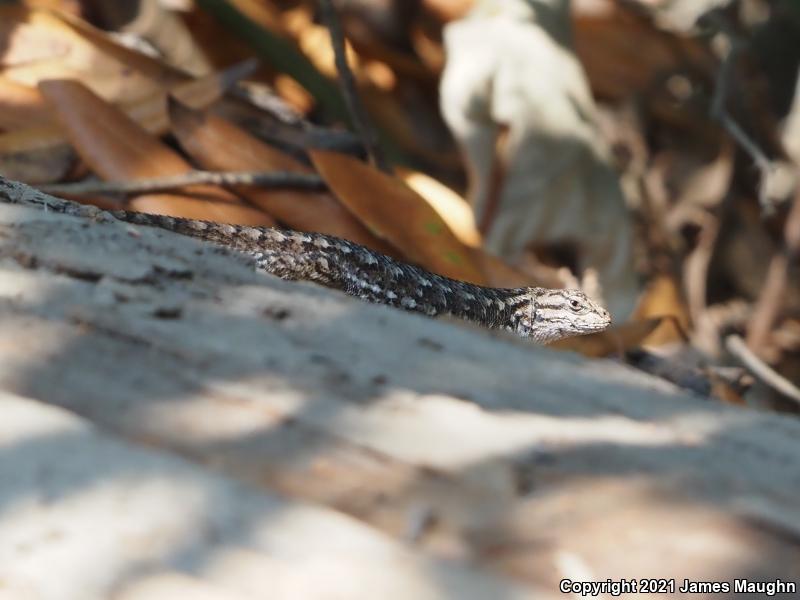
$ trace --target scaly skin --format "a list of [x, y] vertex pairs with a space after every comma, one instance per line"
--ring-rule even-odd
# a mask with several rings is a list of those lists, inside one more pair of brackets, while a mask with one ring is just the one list
[[431, 316], [451, 315], [494, 329], [508, 330], [538, 343], [546, 343], [560, 339], [604, 330], [612, 323], [609, 313], [579, 290], [537, 288], [494, 288], [479, 286], [437, 275], [416, 266], [400, 262], [355, 243], [322, 234], [223, 224], [125, 211], [103, 211], [97, 208], [59, 199], [36, 192], [19, 195], [19, 189], [0, 176], [0, 200], [37, 205], [47, 210], [96, 219], [111, 215], [114, 219], [139, 225], [150, 226], [205, 240], [252, 256], [258, 268], [287, 280], [306, 280], [334, 288], [361, 299]]

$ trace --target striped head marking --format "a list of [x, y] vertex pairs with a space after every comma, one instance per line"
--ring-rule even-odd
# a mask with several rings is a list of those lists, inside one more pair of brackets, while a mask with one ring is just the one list
[[528, 296], [527, 310], [522, 310], [517, 326], [517, 333], [540, 343], [546, 343], [560, 339], [605, 330], [611, 323], [610, 313], [578, 289], [559, 289], [529, 288], [525, 295]]

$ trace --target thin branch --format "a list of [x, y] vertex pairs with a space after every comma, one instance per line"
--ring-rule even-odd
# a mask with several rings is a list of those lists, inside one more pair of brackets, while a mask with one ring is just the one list
[[330, 34], [335, 57], [335, 62], [339, 77], [340, 88], [353, 123], [365, 147], [373, 165], [385, 172], [390, 172], [389, 168], [365, 109], [358, 94], [354, 76], [348, 65], [344, 37], [337, 14], [333, 6], [332, 0], [319, 0], [319, 4], [322, 18]]
[[772, 332], [784, 304], [789, 275], [789, 262], [786, 255], [780, 251], [776, 251], [770, 260], [760, 292], [751, 317], [748, 322], [746, 332], [747, 345], [753, 350], [760, 353], [768, 343]]
[[800, 186], [795, 192], [794, 199], [785, 222], [783, 246], [772, 257], [762, 289], [747, 328], [747, 343], [750, 348], [757, 351], [764, 346], [778, 318], [785, 301], [786, 289], [789, 284], [790, 269], [800, 256]]
[[713, 118], [721, 122], [731, 135], [752, 159], [761, 170], [770, 168], [771, 162], [760, 148], [730, 116], [727, 112], [725, 105], [728, 96], [735, 60], [739, 53], [739, 47], [737, 43], [733, 43], [730, 49], [724, 58], [717, 73], [715, 84], [715, 89], [710, 111]]
[[286, 188], [307, 191], [321, 191], [328, 188], [319, 175], [311, 174], [276, 172], [224, 172], [192, 171], [187, 173], [168, 177], [126, 181], [93, 181], [61, 184], [39, 185], [39, 189], [47, 193], [57, 195], [118, 194], [143, 193], [177, 188], [189, 185], [206, 184], [231, 186], [240, 185], [272, 189], [279, 188]]
[[721, 29], [726, 31], [730, 40], [731, 47], [723, 59], [717, 72], [714, 94], [711, 105], [710, 114], [713, 119], [717, 120], [742, 149], [750, 156], [760, 173], [759, 196], [759, 203], [765, 213], [769, 214], [775, 209], [771, 206], [768, 196], [768, 181], [775, 168], [773, 163], [759, 146], [731, 116], [728, 112], [725, 105], [728, 97], [730, 84], [733, 77], [733, 69], [740, 50], [741, 43], [735, 39], [735, 35], [726, 25], [722, 24]]
[[297, 112], [281, 98], [267, 84], [250, 82], [240, 82], [228, 93], [243, 100], [267, 114], [272, 118], [265, 119], [261, 113], [257, 119], [249, 115], [240, 115], [249, 131], [272, 145], [278, 145], [281, 149], [291, 153], [296, 153], [298, 148], [305, 150], [309, 148], [328, 150], [349, 154], [362, 159], [365, 155], [365, 148], [359, 137], [350, 130], [323, 127], [310, 122]]
[[719, 210], [714, 214], [703, 211], [697, 211], [700, 229], [696, 245], [684, 262], [683, 280], [690, 317], [695, 326], [692, 337], [692, 342], [698, 347], [711, 354], [718, 354], [720, 343], [719, 329], [709, 317], [707, 301], [708, 277], [711, 260], [718, 240], [719, 228]]
[[800, 404], [800, 390], [790, 381], [778, 373], [753, 353], [747, 346], [743, 339], [737, 335], [729, 335], [726, 339], [726, 347], [730, 353], [740, 361], [752, 374], [781, 395], [795, 402]]
[[697, 322], [707, 309], [707, 293], [709, 268], [718, 237], [719, 229], [719, 216], [698, 210], [698, 218], [700, 229], [696, 245], [685, 261], [683, 277], [689, 311], [693, 321]]

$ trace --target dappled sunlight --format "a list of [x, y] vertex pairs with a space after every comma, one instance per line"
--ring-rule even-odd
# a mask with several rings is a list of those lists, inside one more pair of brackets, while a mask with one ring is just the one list
[[410, 390], [395, 390], [373, 400], [368, 408], [353, 407], [337, 410], [330, 415], [310, 413], [303, 417], [357, 442], [410, 462], [419, 462], [444, 469], [456, 469], [488, 457], [513, 453], [536, 446], [568, 449], [589, 444], [611, 443], [621, 445], [652, 447], [670, 446], [682, 443], [681, 434], [649, 423], [638, 422], [622, 416], [595, 416], [590, 418], [552, 417], [527, 412], [505, 411], [498, 413], [484, 410], [479, 406], [447, 396], [422, 395]]
[[667, 597], [679, 596], [684, 582], [723, 582], [738, 599], [735, 580], [800, 582], [800, 422], [796, 417], [800, 300], [792, 278], [800, 251], [800, 86], [795, 62], [800, 13], [791, 0], [733, 3], [570, 0], [197, 0], [190, 2], [51, 1], [0, 2], [0, 595], [41, 600], [333, 600], [557, 600], [587, 589], [596, 597], [616, 596], [614, 583], [652, 578]]
[[236, 525], [238, 518], [232, 504], [236, 493], [178, 460], [147, 451], [137, 450], [99, 433], [96, 428], [63, 410], [6, 395], [1, 399], [6, 426], [0, 448], [0, 507], [0, 578], [16, 583], [35, 582], [42, 598], [71, 598], [102, 597], [104, 589], [122, 573], [169, 559], [179, 550], [207, 544], [220, 531]]
[[177, 401], [173, 399], [154, 399], [138, 408], [136, 414], [140, 430], [148, 436], [158, 439], [170, 438], [188, 447], [196, 445], [214, 444], [249, 436], [268, 435], [294, 418], [296, 414], [309, 410], [308, 404], [314, 402], [301, 390], [292, 387], [286, 379], [274, 376], [252, 377], [243, 377], [237, 382], [207, 382], [199, 392]]
[[[524, 578], [548, 577], [553, 584], [572, 573], [564, 572], [560, 555], [565, 553], [578, 557], [591, 568], [595, 580], [650, 577], [676, 580], [682, 586], [683, 579], [731, 581], [735, 578], [751, 577], [763, 580], [778, 577], [800, 558], [798, 548], [787, 548], [756, 522], [743, 521], [737, 511], [705, 503], [691, 494], [692, 479], [665, 479], [642, 474], [634, 477], [576, 477], [559, 486], [536, 491], [510, 511], [498, 529], [486, 529], [481, 537], [485, 552], [491, 552], [491, 558], [497, 565]], [[638, 556], [634, 566], [618, 561], [615, 553], [622, 545]], [[598, 509], [604, 513], [601, 520], [593, 516]]]

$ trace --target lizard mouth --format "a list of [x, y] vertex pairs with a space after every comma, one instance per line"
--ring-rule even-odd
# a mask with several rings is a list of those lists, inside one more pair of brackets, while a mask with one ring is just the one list
[[605, 320], [592, 321], [583, 323], [577, 327], [578, 331], [577, 335], [584, 334], [595, 333], [603, 331], [607, 329], [611, 324], [610, 318]]

